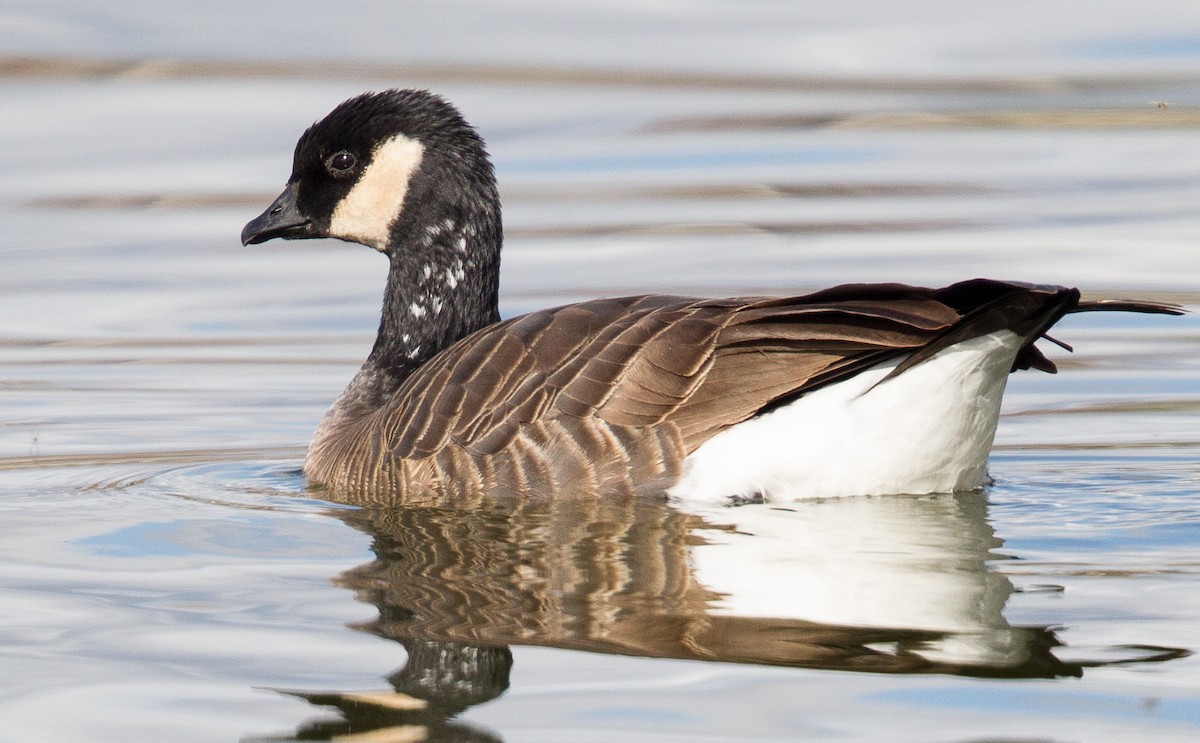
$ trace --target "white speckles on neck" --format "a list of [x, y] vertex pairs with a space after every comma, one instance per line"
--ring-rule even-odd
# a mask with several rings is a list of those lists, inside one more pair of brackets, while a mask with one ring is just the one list
[[410, 180], [420, 165], [424, 150], [420, 142], [398, 134], [379, 145], [374, 151], [370, 162], [348, 194], [337, 204], [330, 221], [330, 236], [360, 243], [381, 251], [385, 249], [389, 240], [391, 227], [403, 208]]
[[419, 319], [425, 316], [427, 312], [426, 306], [416, 302], [411, 303], [409, 308], [411, 316], [415, 319]]
[[426, 227], [423, 241], [426, 246], [432, 246], [442, 235], [453, 233], [456, 227], [455, 221], [449, 217]]
[[456, 288], [460, 279], [452, 269], [448, 268], [445, 271], [445, 283], [448, 288], [452, 289]]

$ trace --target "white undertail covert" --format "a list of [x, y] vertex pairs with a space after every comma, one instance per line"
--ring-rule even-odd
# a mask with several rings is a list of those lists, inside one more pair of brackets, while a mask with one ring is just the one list
[[894, 378], [882, 381], [903, 359], [877, 366], [850, 379], [814, 391], [781, 408], [729, 428], [704, 443], [686, 460], [684, 477], [669, 491], [672, 496], [686, 500], [722, 502], [734, 497], [754, 497], [774, 501], [859, 495], [919, 494], [977, 489], [987, 483], [987, 458], [992, 446], [1007, 378], [1024, 339], [1011, 331], [1003, 330], [955, 344]]

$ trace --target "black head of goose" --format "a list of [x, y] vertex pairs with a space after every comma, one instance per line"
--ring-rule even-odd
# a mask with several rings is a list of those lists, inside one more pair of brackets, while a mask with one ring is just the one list
[[1179, 314], [1177, 306], [1141, 301], [1080, 301], [1078, 290], [975, 279], [939, 289], [889, 284], [840, 286], [803, 297], [712, 299], [652, 295], [590, 301], [498, 321], [498, 282], [502, 229], [496, 181], [483, 142], [452, 105], [425, 90], [395, 90], [352, 97], [306, 131], [296, 146], [291, 176], [281, 196], [242, 231], [242, 243], [327, 237], [362, 243], [388, 255], [390, 266], [378, 336], [366, 362], [320, 423], [305, 460], [310, 480], [355, 501], [401, 502], [426, 493], [462, 497], [665, 489], [680, 498], [727, 499], [940, 492], [982, 487], [1005, 382], [1010, 369], [1055, 369], [1033, 345], [1060, 317], [1075, 311], [1110, 310]]

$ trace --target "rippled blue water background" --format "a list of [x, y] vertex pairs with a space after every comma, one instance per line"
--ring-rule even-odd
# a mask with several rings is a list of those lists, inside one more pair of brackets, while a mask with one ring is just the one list
[[[1140, 4], [1020, 2], [985, 8], [928, 1], [872, 8], [774, 2], [524, 3], [163, 4], [8, 3], [0, 15], [0, 575], [0, 741], [291, 739], [337, 711], [274, 690], [378, 690], [408, 656], [385, 632], [362, 631], [380, 612], [350, 574], [378, 557], [379, 535], [306, 491], [298, 469], [309, 432], [368, 350], [386, 265], [368, 250], [335, 242], [239, 246], [238, 231], [282, 186], [296, 135], [341, 99], [368, 88], [430, 86], [457, 102], [488, 140], [501, 179], [508, 235], [502, 290], [505, 314], [591, 296], [653, 291], [731, 294], [809, 290], [844, 281], [895, 280], [934, 285], [977, 275], [1079, 285], [1094, 296], [1139, 295], [1200, 306], [1200, 8], [1160, 0]], [[508, 691], [464, 711], [448, 730], [425, 721], [392, 725], [393, 740], [448, 739], [456, 731], [504, 741], [603, 740], [1190, 741], [1200, 734], [1200, 543], [1200, 319], [1102, 315], [1069, 318], [1055, 334], [1078, 350], [1052, 353], [1062, 373], [1013, 377], [991, 467], [997, 483], [980, 499], [813, 507], [764, 524], [754, 540], [706, 547], [686, 564], [717, 597], [711, 626], [769, 602], [792, 614], [891, 627], [1049, 628], [1059, 661], [1083, 665], [1081, 679], [977, 679], [944, 672], [907, 675], [641, 656], [632, 633], [621, 653], [591, 651], [533, 634], [515, 643]]]

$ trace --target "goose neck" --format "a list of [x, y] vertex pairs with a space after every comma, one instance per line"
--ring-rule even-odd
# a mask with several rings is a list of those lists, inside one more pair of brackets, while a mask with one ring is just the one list
[[467, 335], [498, 321], [498, 245], [478, 246], [478, 241], [497, 242], [470, 225], [459, 227], [454, 220], [447, 219], [425, 229], [421, 238], [399, 249], [389, 251], [390, 265], [379, 331], [369, 362], [404, 376]]

